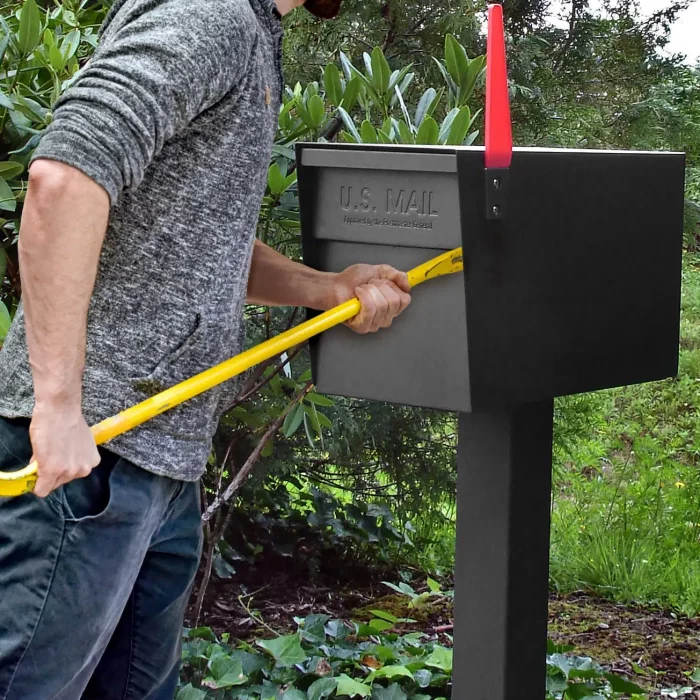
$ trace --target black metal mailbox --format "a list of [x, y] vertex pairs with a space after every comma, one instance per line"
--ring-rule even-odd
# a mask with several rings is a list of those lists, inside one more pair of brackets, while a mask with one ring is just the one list
[[317, 268], [336, 272], [355, 262], [385, 262], [406, 270], [442, 251], [463, 246], [465, 274], [432, 282], [418, 290], [405, 314], [386, 333], [360, 338], [344, 327], [333, 329], [311, 343], [314, 375], [319, 391], [464, 412], [523, 403], [558, 396], [659, 379], [676, 374], [678, 353], [684, 154], [660, 153], [514, 149], [505, 199], [506, 214], [502, 220], [487, 220], [484, 215], [485, 189], [483, 148], [299, 145], [299, 188], [305, 262]]
[[388, 331], [359, 337], [346, 328], [334, 328], [312, 341], [312, 371], [320, 392], [459, 411], [458, 487], [455, 580], [455, 629], [451, 700], [541, 700], [545, 694], [553, 397], [654, 380], [677, 374], [684, 173], [684, 154], [676, 153], [512, 149], [502, 6], [489, 5], [484, 149], [314, 144], [297, 145], [303, 250], [306, 262], [319, 269], [336, 272], [355, 262], [387, 263], [405, 271], [444, 251], [463, 246], [465, 273], [431, 280], [417, 291], [410, 306]]
[[458, 473], [453, 700], [538, 700], [544, 696], [548, 585], [553, 397], [675, 376], [678, 358], [684, 169], [684, 154], [515, 149], [509, 170], [493, 174], [484, 168], [484, 149], [464, 148], [299, 144], [297, 151], [304, 259], [310, 266], [337, 272], [356, 262], [387, 263], [405, 271], [441, 252], [463, 246], [465, 273], [432, 280], [416, 291], [411, 305], [389, 330], [363, 337], [342, 326], [317, 337], [311, 344], [313, 379], [321, 392], [459, 411]]

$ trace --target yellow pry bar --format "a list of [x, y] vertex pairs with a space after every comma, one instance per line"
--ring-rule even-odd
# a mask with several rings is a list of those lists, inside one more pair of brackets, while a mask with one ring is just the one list
[[[180, 383], [93, 426], [91, 430], [97, 445], [103, 444], [158, 415], [263, 362], [357, 315], [361, 308], [360, 300], [355, 298], [333, 308], [208, 370]], [[409, 283], [412, 288], [430, 279], [462, 271], [463, 267], [462, 248], [457, 248], [434, 258], [408, 272]], [[32, 491], [37, 479], [37, 463], [33, 462], [26, 467], [15, 472], [0, 472], [0, 497], [17, 496]]]

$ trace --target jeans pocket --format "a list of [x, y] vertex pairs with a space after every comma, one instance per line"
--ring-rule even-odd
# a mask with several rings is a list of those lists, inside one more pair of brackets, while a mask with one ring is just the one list
[[56, 500], [64, 515], [66, 522], [75, 524], [104, 518], [109, 511], [112, 504], [112, 476], [119, 463], [120, 459], [115, 455], [104, 450], [100, 450], [102, 459], [99, 465], [93, 469], [88, 476], [74, 480], [65, 484], [50, 495]]
[[29, 434], [30, 419], [8, 419], [0, 417], [0, 470], [10, 472], [17, 471], [27, 466], [31, 458], [32, 450]]

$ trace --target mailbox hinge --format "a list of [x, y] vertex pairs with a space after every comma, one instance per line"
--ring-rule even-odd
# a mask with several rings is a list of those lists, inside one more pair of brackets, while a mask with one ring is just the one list
[[512, 158], [512, 132], [508, 89], [503, 10], [501, 4], [490, 4], [488, 10], [488, 22], [486, 82], [485, 129], [485, 215], [488, 220], [498, 220], [504, 218], [506, 211], [506, 198], [508, 186], [508, 176]]
[[504, 218], [506, 209], [506, 199], [509, 174], [509, 168], [485, 168], [485, 175], [486, 211], [485, 213], [487, 220], [498, 220]]

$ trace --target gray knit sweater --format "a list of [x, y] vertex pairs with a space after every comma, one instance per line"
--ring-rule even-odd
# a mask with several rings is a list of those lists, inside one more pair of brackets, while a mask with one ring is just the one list
[[[271, 0], [116, 0], [103, 26], [98, 49], [54, 109], [54, 118], [33, 157], [57, 160], [80, 169], [106, 189], [113, 205], [88, 318], [86, 364], [83, 386], [83, 409], [91, 425], [239, 352], [244, 342], [243, 312], [256, 223], [264, 190], [281, 95], [281, 22]], [[181, 480], [196, 480], [204, 471], [218, 417], [238, 388], [234, 379], [111, 441], [108, 448], [147, 470]], [[0, 355], [0, 415], [30, 417], [33, 407], [33, 388], [27, 353], [24, 318], [20, 307]]]

